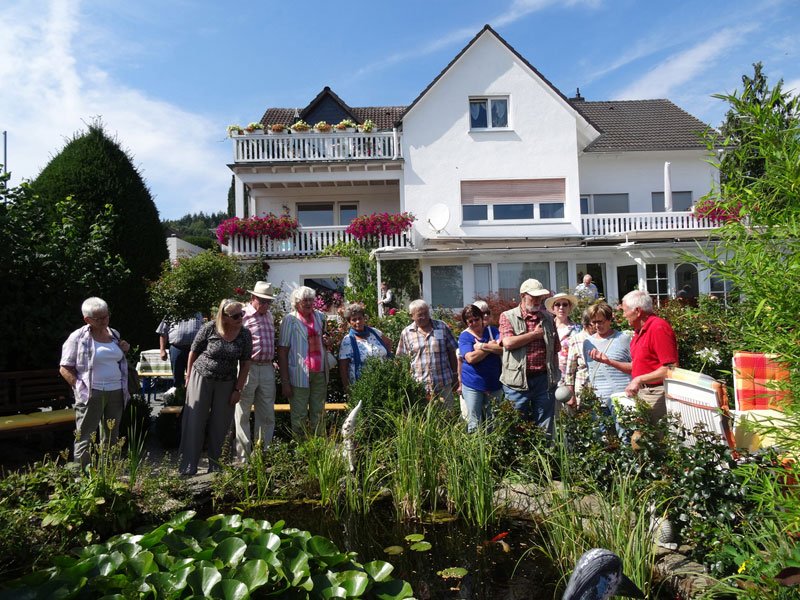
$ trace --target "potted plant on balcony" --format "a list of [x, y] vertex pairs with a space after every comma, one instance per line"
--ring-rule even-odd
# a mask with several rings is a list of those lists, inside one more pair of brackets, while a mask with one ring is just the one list
[[316, 123], [314, 127], [315, 130], [320, 133], [329, 133], [333, 127], [324, 120]]
[[337, 124], [333, 126], [335, 130], [341, 132], [354, 132], [357, 126], [356, 123], [349, 119], [344, 119]]
[[309, 124], [302, 120], [299, 120], [290, 126], [290, 129], [295, 133], [305, 133], [309, 132], [311, 128]]
[[372, 133], [375, 129], [375, 123], [370, 119], [366, 119], [359, 127], [359, 131], [363, 133]]
[[287, 127], [285, 124], [276, 123], [269, 126], [268, 131], [269, 134], [279, 134], [284, 133]]
[[287, 215], [277, 216], [270, 213], [262, 217], [251, 217], [243, 219], [235, 217], [223, 221], [216, 229], [216, 233], [219, 244], [226, 245], [232, 237], [239, 235], [244, 237], [253, 238], [261, 236], [271, 240], [287, 240], [297, 231], [299, 224], [296, 218]]
[[243, 129], [240, 125], [232, 124], [227, 126], [227, 133], [229, 137], [233, 137], [238, 136], [243, 134]]
[[259, 133], [263, 133], [264, 127], [263, 123], [257, 122], [251, 122], [245, 127], [245, 131], [248, 135], [253, 134]]

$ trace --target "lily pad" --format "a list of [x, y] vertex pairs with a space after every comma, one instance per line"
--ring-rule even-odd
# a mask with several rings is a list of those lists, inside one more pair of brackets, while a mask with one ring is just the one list
[[432, 545], [426, 541], [420, 541], [410, 546], [410, 549], [419, 552], [425, 552], [431, 549]]
[[437, 572], [437, 574], [444, 579], [459, 579], [464, 577], [468, 572], [467, 570], [461, 567], [450, 567]]
[[425, 539], [425, 538], [424, 534], [414, 533], [416, 534], [411, 534], [407, 535], [404, 539], [407, 541], [412, 543], [419, 542]]
[[385, 547], [383, 551], [387, 554], [392, 556], [397, 555], [404, 553], [404, 548], [401, 546], [394, 545], [386, 548]]

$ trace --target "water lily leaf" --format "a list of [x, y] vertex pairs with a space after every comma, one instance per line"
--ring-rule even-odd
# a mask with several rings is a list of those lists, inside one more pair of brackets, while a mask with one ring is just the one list
[[287, 566], [291, 575], [290, 579], [293, 586], [297, 586], [302, 580], [310, 576], [309, 563], [310, 555], [303, 550], [295, 549], [291, 549], [286, 552]]
[[211, 535], [211, 526], [205, 521], [194, 520], [186, 524], [183, 532], [199, 541], [202, 541]]
[[395, 546], [390, 546], [384, 549], [383, 551], [387, 554], [391, 556], [398, 555], [402, 554], [404, 552], [404, 548], [401, 546], [393, 545]]
[[390, 576], [390, 573], [394, 570], [394, 566], [389, 563], [384, 561], [376, 560], [367, 563], [363, 565], [365, 571], [374, 581], [379, 582], [387, 580]]
[[281, 542], [281, 538], [277, 535], [269, 531], [265, 531], [252, 536], [250, 545], [263, 546], [273, 551], [277, 551], [279, 549]]
[[171, 573], [158, 572], [149, 574], [145, 580], [152, 588], [156, 593], [156, 597], [165, 598], [176, 597], [187, 585], [188, 570], [184, 570], [180, 575]]
[[424, 534], [414, 533], [415, 534], [410, 534], [404, 537], [405, 540], [412, 543], [419, 542], [425, 539], [425, 538]]
[[241, 539], [237, 537], [231, 537], [221, 542], [214, 550], [212, 556], [217, 559], [221, 560], [226, 566], [235, 566], [239, 564], [244, 556], [245, 552], [247, 548], [247, 544]]
[[332, 541], [327, 538], [320, 536], [313, 536], [308, 542], [306, 549], [312, 553], [319, 557], [325, 557], [334, 555], [340, 553], [339, 550]]
[[129, 570], [139, 577], [143, 577], [149, 573], [157, 572], [158, 568], [154, 561], [154, 557], [151, 551], [144, 551], [129, 559], [127, 565]]
[[251, 592], [255, 589], [264, 585], [269, 581], [269, 568], [268, 563], [264, 560], [256, 559], [245, 562], [236, 572], [236, 579], [244, 583]]
[[395, 579], [384, 582], [376, 583], [371, 591], [378, 600], [401, 600], [413, 597], [413, 591], [409, 583], [403, 580]]
[[409, 549], [419, 552], [424, 552], [430, 550], [432, 546], [429, 542], [425, 541], [421, 541], [411, 545]]
[[178, 514], [167, 522], [165, 525], [170, 528], [181, 529], [190, 521], [195, 517], [197, 511], [189, 510], [190, 511], [185, 511]]
[[231, 579], [223, 579], [212, 589], [211, 597], [215, 599], [224, 600], [244, 600], [250, 597], [248, 589], [246, 585], [239, 581]]
[[347, 598], [347, 591], [345, 588], [338, 586], [331, 586], [320, 591], [320, 596], [325, 600], [342, 600]]
[[125, 557], [130, 558], [134, 556], [139, 553], [143, 548], [137, 544], [132, 543], [128, 542], [113, 545], [113, 550], [117, 551], [122, 553]]
[[194, 570], [187, 578], [187, 583], [192, 589], [195, 595], [202, 596], [208, 596], [211, 590], [218, 582], [222, 580], [222, 576], [216, 568], [202, 567]]
[[369, 583], [369, 578], [367, 574], [361, 571], [351, 570], [336, 573], [335, 578], [335, 583], [347, 590], [347, 597], [361, 597], [364, 593]]
[[109, 554], [99, 556], [98, 571], [101, 576], [108, 576], [116, 572], [125, 561], [125, 556], [121, 553], [116, 551]]
[[235, 514], [230, 514], [222, 516], [222, 524], [223, 528], [232, 531], [239, 531], [242, 527], [242, 515], [233, 513]]
[[437, 574], [444, 579], [459, 579], [465, 576], [469, 572], [465, 569], [460, 567], [450, 567], [437, 572]]

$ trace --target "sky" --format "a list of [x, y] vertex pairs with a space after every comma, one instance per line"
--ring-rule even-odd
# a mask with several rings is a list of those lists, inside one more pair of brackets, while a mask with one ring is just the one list
[[566, 96], [573, 96], [577, 87], [586, 100], [667, 98], [708, 124], [719, 125], [728, 106], [711, 95], [740, 90], [742, 74], [752, 74], [752, 63], [761, 61], [771, 84], [784, 79], [784, 89], [800, 91], [800, 0], [405, 0], [401, 3], [376, 0], [303, 1], [241, 0], [1, 0], [0, 15], [0, 131], [7, 131], [7, 164], [14, 184], [34, 178], [71, 138], [99, 119], [131, 157], [150, 189], [162, 219], [175, 219], [189, 213], [226, 211], [233, 147], [225, 132], [227, 125], [258, 121], [267, 107], [303, 108], [327, 85], [351, 106], [409, 105], [487, 22]]

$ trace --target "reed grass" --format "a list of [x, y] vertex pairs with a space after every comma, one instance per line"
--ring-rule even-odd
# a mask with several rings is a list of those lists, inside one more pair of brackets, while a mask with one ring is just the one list
[[307, 461], [310, 477], [317, 481], [319, 487], [320, 503], [323, 507], [332, 508], [337, 515], [341, 514], [342, 505], [339, 500], [342, 495], [344, 481], [348, 473], [348, 464], [336, 434], [327, 436], [312, 436], [300, 444], [299, 451]]
[[355, 462], [355, 470], [345, 478], [345, 502], [349, 511], [365, 515], [369, 513], [375, 501], [381, 497], [386, 489], [389, 476], [387, 465], [387, 460], [389, 445], [387, 441], [374, 441], [366, 451], [359, 453]]

